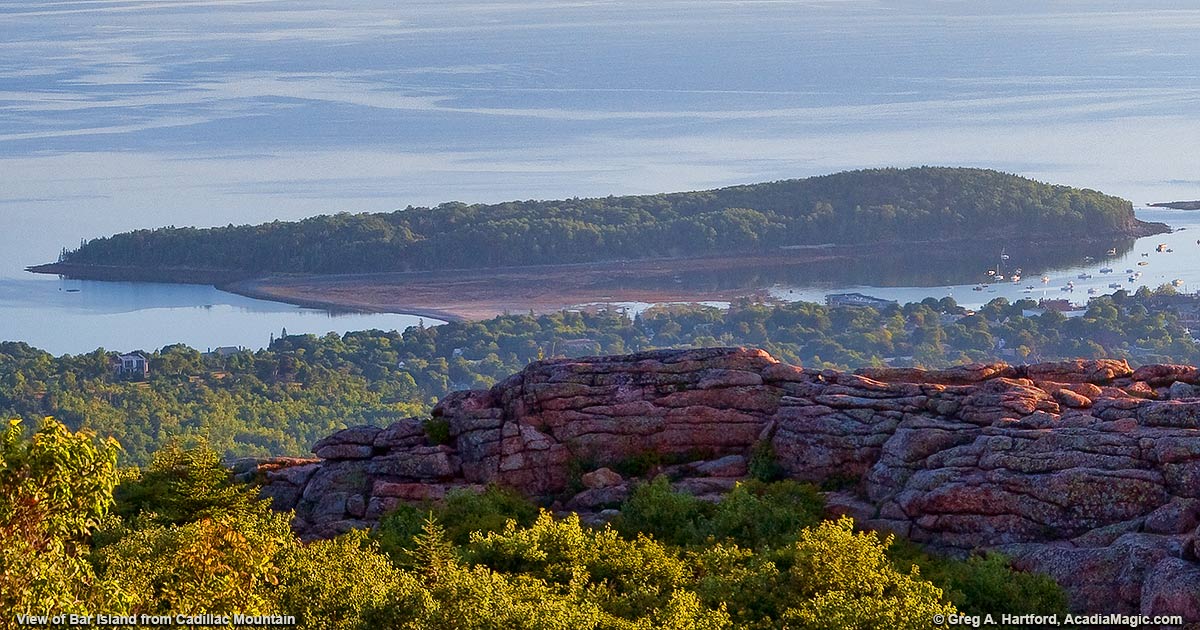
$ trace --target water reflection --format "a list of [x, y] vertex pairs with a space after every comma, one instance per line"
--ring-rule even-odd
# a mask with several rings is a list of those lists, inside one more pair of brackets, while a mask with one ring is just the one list
[[[782, 301], [822, 301], [830, 293], [857, 291], [902, 302], [949, 296], [967, 306], [978, 306], [997, 297], [1015, 299], [1065, 298], [1080, 304], [1090, 297], [1123, 289], [1132, 291], [1144, 284], [1152, 288], [1177, 281], [1178, 290], [1190, 292], [1200, 289], [1200, 212], [1138, 209], [1139, 219], [1168, 223], [1176, 232], [1135, 239], [1100, 240], [1083, 243], [1032, 244], [1017, 240], [987, 242], [955, 247], [929, 245], [873, 247], [862, 257], [815, 262], [789, 262], [785, 259], [765, 265], [748, 265], [733, 269], [695, 271], [683, 269], [655, 274], [618, 276], [611, 281], [612, 288], [671, 289], [696, 294], [723, 292], [765, 293]], [[1019, 268], [1021, 280], [1014, 282], [1012, 277]]]
[[404, 314], [343, 314], [242, 297], [207, 286], [65, 280], [35, 277], [28, 279], [0, 279], [0, 341], [19, 340], [56, 354], [88, 352], [99, 347], [122, 350], [155, 349], [174, 343], [183, 343], [202, 350], [219, 346], [263, 347], [286, 328], [289, 334], [321, 334], [366, 329], [401, 330], [421, 323], [435, 326], [443, 321]]

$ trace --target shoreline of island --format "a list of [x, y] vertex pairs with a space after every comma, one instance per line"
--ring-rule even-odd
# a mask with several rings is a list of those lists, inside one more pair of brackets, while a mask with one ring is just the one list
[[[232, 270], [188, 268], [160, 268], [52, 263], [27, 267], [27, 271], [87, 280], [203, 284], [242, 296], [337, 312], [404, 314], [446, 321], [481, 320], [512, 312], [548, 313], [587, 304], [611, 302], [663, 303], [735, 300], [739, 298], [768, 299], [767, 289], [740, 287], [698, 290], [677, 285], [679, 276], [767, 268], [783, 269], [808, 265], [869, 260], [886, 248], [919, 247], [942, 251], [1001, 244], [992, 239], [942, 239], [923, 241], [804, 245], [765, 252], [698, 257], [672, 257], [578, 263], [428, 271], [394, 271], [347, 274], [254, 274]], [[1071, 240], [1077, 244], [1108, 242], [1114, 238], [1136, 238], [1170, 231], [1166, 224], [1141, 222], [1122, 233]], [[1054, 244], [1059, 240], [1024, 241], [1029, 246]]]

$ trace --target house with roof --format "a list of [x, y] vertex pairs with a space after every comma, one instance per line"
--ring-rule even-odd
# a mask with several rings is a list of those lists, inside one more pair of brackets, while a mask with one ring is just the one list
[[150, 371], [148, 357], [140, 351], [127, 354], [120, 354], [112, 358], [110, 362], [115, 377], [120, 378], [139, 378], [143, 379], [148, 378]]

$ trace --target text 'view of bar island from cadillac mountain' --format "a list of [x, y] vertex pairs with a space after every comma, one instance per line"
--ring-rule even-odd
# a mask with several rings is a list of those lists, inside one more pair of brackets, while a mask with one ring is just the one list
[[0, 547], [0, 627], [578, 628], [817, 629], [976, 627], [1186, 627], [1200, 623], [1200, 184], [1196, 159], [1200, 9], [1170, 0], [993, 3], [853, 0], [380, 1], [278, 0], [29, 0], [0, 6]]

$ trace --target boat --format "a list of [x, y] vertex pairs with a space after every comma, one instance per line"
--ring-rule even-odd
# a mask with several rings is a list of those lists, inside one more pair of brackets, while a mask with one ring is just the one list
[[1115, 283], [1110, 283], [1108, 286], [1109, 288], [1118, 289], [1122, 286], [1121, 285], [1120, 283], [1113, 282]]
[[1161, 243], [1157, 245], [1156, 250], [1158, 252], [1165, 252], [1167, 249], [1167, 244], [1165, 243]]
[[1172, 281], [1172, 285], [1176, 287], [1180, 287], [1185, 283], [1180, 279], [1176, 279]]
[[1002, 260], [1007, 260], [1011, 257], [1007, 254], [1006, 255], [1004, 248], [1002, 248], [1001, 259]]
[[983, 291], [985, 287], [982, 285], [980, 285], [972, 288], [973, 292], [974, 291], [980, 292]]
[[1098, 271], [1102, 274], [1112, 273], [1113, 269], [1110, 267], [1104, 267]]
[[1132, 277], [1136, 278], [1134, 279], [1139, 279], [1142, 275], [1142, 273], [1140, 272], [1135, 272]]
[[1125, 273], [1129, 273], [1130, 274], [1134, 272], [1134, 269], [1132, 268], [1127, 268], [1125, 271]]
[[995, 275], [997, 276], [993, 276], [998, 280], [1004, 280], [1005, 278], [1006, 277], [1000, 274]]
[[1060, 288], [1060, 291], [1065, 292], [1073, 292], [1073, 287], [1069, 286], [1065, 286]]
[[1024, 293], [1028, 294], [1033, 292], [1033, 289], [1029, 287], [1023, 290], [1023, 294]]
[[1115, 247], [1110, 249], [1105, 253], [1109, 256], [1115, 256], [1117, 252]]
[[81, 291], [80, 289], [76, 288], [70, 288], [65, 290], [67, 291], [65, 292], [72, 293], [76, 293]]
[[1172, 248], [1168, 248], [1166, 251], [1166, 253], [1173, 253], [1174, 250]]
[[1035, 289], [1033, 285], [1028, 285], [1027, 284], [1026, 289], [1031, 290]]
[[1079, 279], [1084, 280], [1089, 279], [1093, 276], [1087, 273], [1081, 273], [1076, 277]]
[[1021, 280], [1021, 276], [1019, 275], [1014, 275], [1010, 278], [1012, 283], [1017, 283]]
[[1148, 261], [1140, 261], [1136, 264], [1139, 266], [1146, 266], [1149, 264]]
[[991, 269], [990, 269], [986, 272], [988, 276], [992, 276], [996, 275], [996, 271]]
[[1144, 257], [1148, 257], [1149, 255], [1149, 253], [1148, 252], [1144, 252], [1140, 254], [1142, 255], [1140, 256]]
[[1097, 293], [1097, 289], [1093, 287], [1094, 288], [1089, 288], [1087, 292], [1090, 295], [1096, 294]]
[[1041, 282], [1045, 284], [1050, 282], [1050, 277], [1048, 276], [1042, 276], [1041, 278]]

